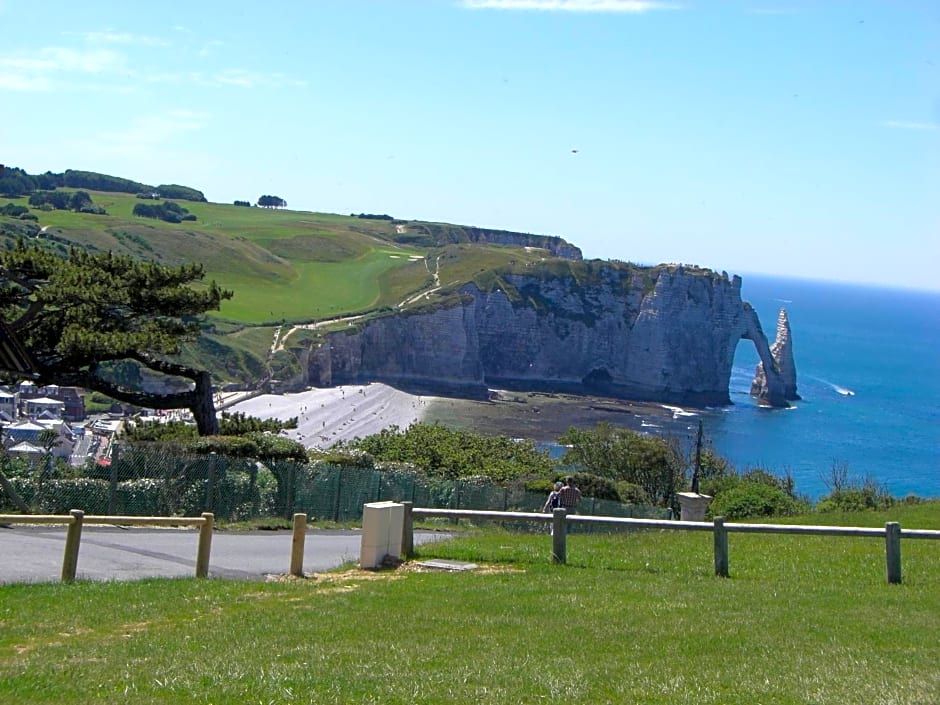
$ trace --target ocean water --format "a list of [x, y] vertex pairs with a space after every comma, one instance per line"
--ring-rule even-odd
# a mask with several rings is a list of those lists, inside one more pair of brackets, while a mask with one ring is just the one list
[[897, 497], [912, 493], [926, 497], [940, 497], [940, 293], [744, 275], [741, 297], [755, 307], [771, 344], [775, 335], [779, 308], [786, 308], [790, 322], [801, 399], [785, 410], [759, 407], [748, 393], [758, 358], [750, 341], [742, 340], [737, 347], [730, 389], [732, 405], [700, 414], [709, 445], [740, 469], [759, 467], [778, 472], [788, 470], [795, 480], [797, 491], [814, 499], [828, 492], [826, 480], [834, 463], [847, 465], [850, 476], [874, 478]]

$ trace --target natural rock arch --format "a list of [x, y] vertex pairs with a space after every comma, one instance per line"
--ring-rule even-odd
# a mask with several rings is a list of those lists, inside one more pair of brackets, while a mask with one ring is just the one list
[[796, 391], [796, 372], [793, 358], [789, 324], [786, 310], [782, 308], [778, 317], [777, 336], [773, 346], [769, 345], [756, 313], [751, 306], [746, 305], [746, 318], [747, 328], [741, 337], [752, 341], [760, 359], [751, 388], [751, 394], [773, 407], [788, 407], [790, 401], [800, 399]]

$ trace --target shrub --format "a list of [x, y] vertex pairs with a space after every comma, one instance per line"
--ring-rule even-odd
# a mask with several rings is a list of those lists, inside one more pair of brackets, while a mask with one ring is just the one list
[[28, 202], [30, 206], [40, 208], [44, 210], [49, 209], [64, 210], [68, 210], [71, 197], [68, 193], [57, 191], [36, 191], [30, 195]]
[[613, 481], [623, 481], [640, 486], [649, 502], [662, 506], [668, 505], [683, 483], [685, 465], [676, 443], [671, 439], [642, 435], [631, 430], [602, 423], [589, 430], [572, 427], [557, 440], [568, 448], [562, 459], [563, 463], [579, 466], [585, 471], [594, 475], [608, 477]]
[[259, 464], [255, 481], [258, 494], [258, 507], [260, 515], [269, 515], [274, 513], [276, 504], [277, 490], [277, 480], [273, 473], [268, 467]]
[[[35, 490], [35, 486], [31, 478], [25, 475], [19, 476], [9, 477], [10, 483], [18, 496], [28, 505], [32, 506]], [[0, 492], [0, 511], [4, 512], [11, 511], [17, 511], [17, 508], [10, 498], [8, 498], [5, 492]]]
[[700, 480], [700, 493], [714, 497], [718, 497], [736, 487], [741, 481], [741, 476], [736, 473], [728, 475]]
[[723, 516], [729, 519], [739, 519], [753, 517], [784, 516], [798, 514], [801, 510], [801, 505], [783, 490], [769, 484], [744, 480], [714, 498], [709, 508], [709, 515], [714, 516]]
[[554, 480], [545, 478], [540, 478], [526, 481], [523, 486], [525, 491], [547, 495], [554, 489]]
[[744, 481], [763, 484], [780, 489], [792, 497], [794, 494], [794, 481], [788, 472], [782, 476], [776, 475], [769, 471], [762, 468], [755, 468], [747, 471], [741, 476]]
[[360, 450], [350, 449], [332, 449], [323, 451], [308, 451], [309, 460], [319, 466], [327, 465], [348, 468], [374, 469], [375, 465], [375, 460], [371, 454]]
[[92, 198], [86, 191], [78, 190], [73, 193], [69, 199], [68, 204], [69, 209], [78, 212], [83, 212], [83, 209], [94, 206]]
[[32, 466], [27, 460], [21, 457], [6, 457], [2, 459], [4, 473], [8, 478], [23, 477], [28, 477], [32, 472]]
[[817, 511], [824, 513], [837, 511], [846, 512], [852, 512], [887, 509], [894, 505], [895, 501], [889, 494], [875, 484], [867, 486], [838, 490], [820, 499], [817, 505]]
[[583, 497], [591, 497], [604, 500], [621, 501], [617, 485], [613, 480], [605, 477], [601, 477], [585, 473], [575, 473], [574, 478], [575, 484], [581, 492]]
[[196, 438], [186, 445], [190, 452], [201, 455], [213, 453], [236, 457], [259, 457], [259, 448], [253, 439], [246, 436], [205, 436]]
[[140, 203], [136, 204], [133, 209], [133, 215], [140, 217], [144, 217], [158, 219], [171, 223], [179, 223], [185, 221], [196, 221], [196, 215], [190, 214], [187, 209], [172, 201], [165, 201], [161, 204], [152, 205]]
[[914, 505], [923, 504], [927, 502], [928, 500], [915, 494], [908, 494], [902, 498], [901, 502], [906, 505]]
[[176, 184], [162, 184], [157, 186], [156, 191], [161, 196], [165, 198], [172, 198], [191, 201], [206, 202], [206, 198], [202, 192], [190, 187]]
[[863, 478], [850, 475], [848, 464], [841, 462], [834, 462], [830, 470], [829, 476], [822, 479], [830, 490], [830, 495], [822, 497], [817, 505], [817, 510], [821, 512], [881, 510], [889, 508], [897, 501], [889, 494], [886, 488], [869, 475]]
[[[201, 513], [206, 506], [207, 481], [204, 477], [162, 479], [143, 478], [117, 483], [117, 511], [121, 514], [140, 516], [166, 516], [177, 515], [192, 516]], [[216, 481], [213, 502], [213, 510], [217, 517], [234, 521], [246, 519], [273, 508], [273, 501], [276, 485], [270, 470], [251, 467], [249, 473], [242, 470], [227, 471], [222, 467]], [[252, 475], [257, 476], [253, 482]]]
[[19, 217], [25, 214], [29, 213], [29, 209], [24, 206], [12, 203], [8, 203], [0, 209], [0, 215], [3, 215], [13, 217]]
[[488, 436], [464, 430], [452, 430], [436, 424], [416, 423], [403, 430], [395, 426], [385, 429], [378, 434], [335, 446], [339, 451], [359, 450], [368, 453], [378, 461], [403, 462], [412, 464], [428, 475], [451, 479], [485, 475], [495, 482], [505, 482], [522, 476], [547, 475], [553, 465], [547, 454], [538, 450], [532, 441], [511, 439], [504, 436]]
[[118, 483], [116, 490], [117, 511], [121, 514], [141, 516], [157, 516], [169, 513], [169, 509], [163, 495], [165, 494], [163, 481], [151, 478], [142, 478]]
[[38, 508], [42, 513], [59, 514], [66, 514], [72, 509], [81, 509], [87, 514], [107, 514], [109, 498], [109, 485], [107, 481], [87, 478], [50, 480], [44, 483], [39, 491], [33, 496], [31, 501], [21, 494], [24, 500]]
[[633, 483], [623, 481], [615, 483], [620, 502], [627, 504], [648, 504], [649, 500], [643, 488]]
[[[233, 521], [246, 520], [255, 515], [260, 505], [260, 494], [256, 484], [252, 482], [251, 475], [243, 472], [233, 472], [225, 474], [216, 485], [216, 499], [214, 503], [214, 511], [217, 516]], [[197, 506], [193, 512], [194, 514], [200, 511]]]

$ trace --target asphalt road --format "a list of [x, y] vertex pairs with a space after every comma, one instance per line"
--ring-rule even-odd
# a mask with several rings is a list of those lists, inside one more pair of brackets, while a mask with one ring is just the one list
[[[198, 530], [85, 526], [82, 531], [77, 574], [78, 580], [136, 580], [149, 577], [194, 577]], [[233, 579], [261, 579], [270, 574], [285, 574], [289, 573], [292, 531], [221, 532], [217, 531], [212, 538], [209, 577]], [[60, 579], [66, 532], [65, 526], [36, 526], [14, 525], [10, 528], [0, 528], [0, 583], [54, 582]], [[330, 570], [348, 563], [359, 564], [361, 532], [349, 530], [308, 530], [305, 538], [304, 571], [308, 573]], [[415, 531], [415, 544], [448, 537], [441, 533]]]

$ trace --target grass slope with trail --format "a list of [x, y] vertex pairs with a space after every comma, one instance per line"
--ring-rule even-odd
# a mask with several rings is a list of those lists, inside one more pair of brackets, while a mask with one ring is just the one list
[[[290, 336], [292, 345], [301, 346], [318, 336], [314, 325], [355, 316], [369, 316], [455, 301], [459, 287], [470, 281], [491, 282], [499, 278], [496, 272], [519, 270], [547, 261], [557, 261], [547, 249], [472, 241], [483, 233], [501, 239], [576, 250], [559, 238], [474, 229], [452, 225], [185, 201], [185, 208], [196, 220], [173, 223], [133, 215], [135, 206], [148, 202], [128, 193], [87, 191], [96, 207], [105, 214], [30, 208], [30, 221], [0, 215], [0, 246], [10, 247], [21, 236], [65, 255], [71, 247], [122, 254], [167, 265], [200, 262], [206, 269], [206, 279], [235, 292], [235, 297], [207, 320], [203, 337], [184, 352], [184, 362], [210, 369], [218, 381], [254, 382], [289, 371], [298, 361], [273, 343], [276, 336], [291, 333], [297, 326], [300, 334]], [[0, 205], [29, 206], [28, 196], [0, 200]]]

